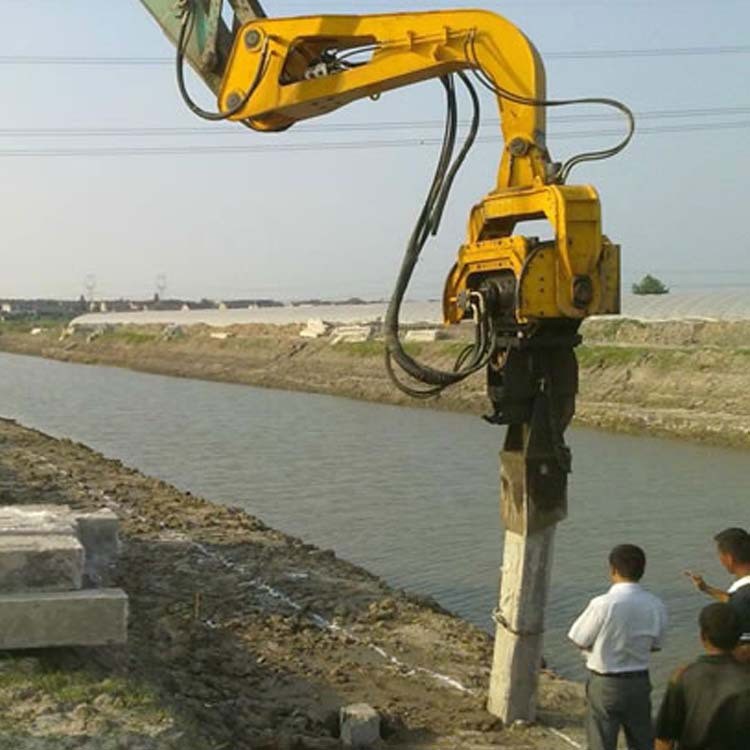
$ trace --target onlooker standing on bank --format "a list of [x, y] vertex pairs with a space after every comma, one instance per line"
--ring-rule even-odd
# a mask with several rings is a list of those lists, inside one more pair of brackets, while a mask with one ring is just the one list
[[642, 548], [625, 543], [614, 548], [609, 556], [611, 587], [607, 593], [593, 599], [571, 628], [568, 636], [578, 647], [587, 652], [586, 663], [590, 673], [587, 685], [587, 704], [586, 727], [589, 750], [615, 750], [620, 729], [624, 729], [629, 749], [634, 750], [653, 750], [654, 737], [651, 710], [651, 685], [648, 671], [651, 652], [661, 648], [667, 621], [666, 609], [661, 601], [638, 584], [645, 571], [646, 558]]
[[656, 724], [656, 750], [673, 750], [675, 743], [680, 750], [746, 750], [750, 744], [750, 668], [737, 662], [731, 655], [740, 635], [740, 621], [735, 609], [725, 603], [715, 603], [704, 608], [699, 615], [700, 636], [706, 653], [689, 665], [677, 671], [670, 681], [660, 709]]
[[736, 579], [727, 591], [708, 585], [701, 575], [685, 571], [698, 589], [720, 602], [728, 602], [739, 615], [742, 634], [734, 655], [740, 661], [750, 664], [750, 534], [742, 528], [729, 528], [717, 534], [714, 538], [719, 559], [724, 568]]

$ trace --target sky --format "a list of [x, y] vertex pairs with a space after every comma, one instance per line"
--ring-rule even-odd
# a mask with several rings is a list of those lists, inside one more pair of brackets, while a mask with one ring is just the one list
[[[442, 120], [445, 105], [438, 82], [428, 82], [359, 103], [281, 134], [256, 134], [238, 125], [206, 123], [188, 112], [176, 89], [173, 65], [20, 65], [19, 56], [171, 58], [175, 50], [137, 0], [0, 0], [6, 32], [0, 52], [0, 227], [0, 297], [79, 297], [88, 278], [95, 278], [97, 297], [147, 297], [153, 295], [159, 274], [166, 276], [166, 295], [187, 298], [273, 297], [279, 299], [362, 296], [370, 299], [389, 297], [405, 244], [423, 200], [438, 155], [435, 144], [403, 146], [404, 139], [437, 138], [441, 129], [413, 123]], [[606, 96], [621, 99], [637, 112], [703, 110], [688, 117], [643, 118], [631, 147], [613, 159], [576, 168], [568, 182], [594, 184], [601, 195], [605, 233], [622, 246], [624, 285], [651, 272], [675, 289], [750, 285], [750, 244], [746, 187], [750, 182], [750, 45], [750, 3], [740, 0], [536, 0], [500, 2], [266, 0], [267, 15], [380, 12], [480, 6], [506, 16], [523, 30], [545, 57], [549, 97]], [[456, 183], [440, 234], [425, 250], [408, 296], [418, 299], [438, 298], [463, 236], [470, 207], [493, 187], [502, 144], [491, 142], [476, 145]], [[585, 148], [609, 146], [616, 136], [565, 137], [566, 131], [617, 129], [618, 122], [555, 122], [556, 111], [548, 122], [548, 146], [557, 161]], [[742, 53], [609, 57], [568, 59], [554, 53], [574, 51], [710, 48], [744, 46]], [[70, 129], [194, 128], [208, 131], [195, 136], [168, 132], [152, 137], [71, 135]], [[183, 154], [91, 155], [91, 149], [189, 147]], [[244, 153], [207, 153], [188, 149], [230, 145], [262, 148]], [[483, 97], [484, 135], [493, 135], [494, 103]], [[205, 107], [216, 107], [197, 79], [190, 78], [191, 92]], [[82, 148], [88, 155], [54, 156], [38, 152]], [[601, 110], [581, 107], [564, 114], [598, 117]], [[273, 150], [286, 144], [320, 145], [304, 151]], [[363, 123], [369, 130], [340, 131], [332, 127]], [[385, 129], [384, 123], [412, 123], [402, 130]], [[357, 148], [325, 148], [331, 143], [357, 143]], [[403, 144], [372, 147], [372, 140]], [[39, 129], [62, 132], [39, 137]]]

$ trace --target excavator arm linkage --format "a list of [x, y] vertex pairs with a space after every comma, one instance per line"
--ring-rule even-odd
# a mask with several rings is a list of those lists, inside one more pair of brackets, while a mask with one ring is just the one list
[[[593, 187], [562, 185], [559, 167], [550, 158], [546, 144], [545, 74], [541, 58], [531, 42], [511, 22], [490, 12], [466, 10], [368, 15], [332, 15], [268, 19], [254, 0], [228, 0], [234, 12], [234, 22], [225, 24], [219, 0], [170, 0], [141, 0], [174, 43], [178, 43], [188, 10], [191, 28], [183, 56], [216, 95], [220, 113], [257, 131], [281, 131], [303, 120], [329, 113], [352, 102], [426, 80], [471, 71], [481, 74], [495, 93], [504, 142], [495, 187], [471, 211], [466, 239], [447, 278], [442, 301], [445, 323], [457, 323], [476, 314], [475, 300], [480, 297], [483, 314], [492, 317], [493, 351], [487, 367], [488, 393], [494, 409], [488, 421], [510, 425], [503, 454], [503, 514], [507, 529], [523, 533], [550, 526], [565, 515], [566, 476], [571, 466], [562, 435], [574, 412], [577, 381], [576, 347], [580, 322], [589, 315], [619, 313], [619, 248], [602, 235], [599, 198]], [[540, 238], [517, 233], [525, 222], [544, 220], [547, 236]]]

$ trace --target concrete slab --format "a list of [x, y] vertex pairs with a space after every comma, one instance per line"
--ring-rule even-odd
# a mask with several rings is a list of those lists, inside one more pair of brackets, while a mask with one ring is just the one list
[[67, 535], [60, 534], [40, 535], [23, 534], [19, 535], [0, 534], [0, 592], [7, 593], [26, 591], [66, 591], [81, 588], [84, 563], [84, 549], [76, 537], [71, 533]]
[[320, 319], [309, 319], [307, 322], [306, 327], [300, 331], [300, 337], [307, 338], [318, 338], [326, 335], [332, 326]]
[[349, 326], [338, 326], [332, 331], [331, 345], [335, 345], [339, 343], [362, 343], [368, 341], [372, 337], [373, 331], [373, 327], [369, 325], [353, 325]]
[[69, 506], [65, 505], [37, 504], [39, 505], [0, 506], [0, 537], [7, 536], [35, 535], [44, 534], [56, 534], [69, 535], [75, 532], [75, 523]]
[[380, 717], [376, 710], [367, 704], [360, 703], [345, 706], [340, 709], [340, 737], [344, 747], [361, 748], [373, 747], [380, 739]]
[[0, 650], [25, 649], [64, 646], [96, 646], [126, 643], [128, 606], [126, 593], [119, 589], [88, 589], [90, 590], [50, 593], [21, 593], [0, 595]]

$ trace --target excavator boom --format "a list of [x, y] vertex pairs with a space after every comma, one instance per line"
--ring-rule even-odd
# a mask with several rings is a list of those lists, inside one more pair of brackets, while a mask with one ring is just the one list
[[[572, 168], [580, 162], [611, 157], [627, 146], [633, 131], [633, 116], [625, 106], [611, 99], [547, 100], [543, 62], [531, 42], [510, 21], [487, 11], [461, 10], [365, 15], [329, 15], [268, 19], [256, 0], [226, 0], [234, 16], [227, 23], [222, 0], [141, 0], [177, 48], [177, 84], [191, 111], [208, 120], [233, 120], [259, 132], [283, 131], [300, 121], [330, 113], [352, 102], [431, 79], [441, 81], [447, 101], [445, 135], [432, 185], [406, 250], [385, 321], [386, 368], [396, 386], [413, 397], [428, 398], [480, 371], [485, 371], [492, 410], [486, 420], [508, 426], [501, 461], [501, 512], [506, 531], [506, 552], [522, 550], [510, 566], [525, 571], [549, 559], [554, 525], [566, 516], [570, 453], [562, 437], [575, 411], [578, 371], [575, 350], [580, 322], [590, 315], [619, 313], [620, 250], [602, 234], [599, 198], [593, 186], [565, 184]], [[452, 370], [442, 370], [416, 360], [400, 343], [399, 309], [423, 246], [437, 230], [453, 180], [476, 136], [479, 123], [479, 101], [474, 82], [491, 91], [499, 114], [503, 142], [495, 186], [471, 210], [466, 238], [444, 283], [443, 313], [446, 324], [475, 321], [475, 342], [461, 352]], [[533, 603], [530, 610], [499, 614], [489, 708], [504, 720], [533, 719], [536, 672], [541, 656], [541, 628], [549, 575], [541, 568], [533, 581], [535, 595], [523, 598], [514, 591], [501, 601]], [[613, 105], [628, 117], [630, 133], [614, 148], [578, 154], [560, 165], [551, 159], [546, 142], [546, 108], [577, 103]], [[182, 69], [185, 60], [217, 97], [217, 112], [204, 111], [188, 95]], [[475, 111], [466, 141], [457, 154], [457, 82], [465, 87]], [[526, 223], [546, 221], [546, 237], [523, 235]], [[394, 362], [407, 379], [396, 377]]]

